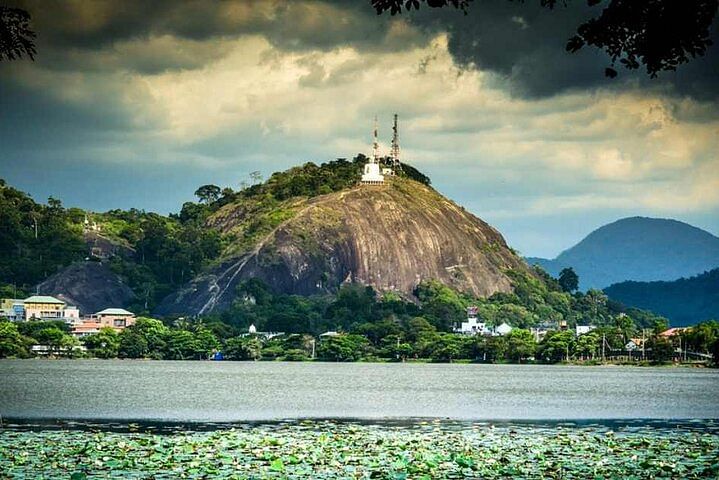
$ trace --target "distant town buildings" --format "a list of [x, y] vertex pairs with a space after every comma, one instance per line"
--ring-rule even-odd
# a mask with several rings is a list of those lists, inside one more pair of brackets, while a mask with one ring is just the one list
[[[514, 328], [505, 322], [495, 327], [488, 325], [485, 320], [478, 317], [478, 308], [475, 306], [471, 306], [466, 309], [467, 313], [467, 319], [454, 328], [454, 332], [467, 335], [504, 336], [509, 334]], [[558, 322], [543, 322], [529, 329], [538, 343], [549, 332], [553, 330], [563, 331], [568, 329], [567, 323], [564, 319]], [[590, 332], [596, 328], [594, 325], [575, 325], [575, 334], [577, 337]]]
[[0, 315], [7, 318], [12, 321], [51, 320], [65, 321], [67, 323], [72, 323], [80, 320], [80, 313], [77, 307], [68, 305], [63, 301], [51, 296], [34, 295], [24, 299], [3, 299], [0, 311]]
[[0, 317], [4, 317], [11, 321], [19, 322], [38, 321], [61, 321], [66, 323], [70, 326], [71, 332], [76, 338], [99, 332], [102, 327], [109, 327], [119, 331], [135, 323], [136, 317], [134, 313], [121, 308], [108, 308], [88, 316], [81, 316], [79, 309], [75, 306], [69, 305], [64, 301], [52, 296], [33, 295], [25, 299], [3, 299], [0, 303]]

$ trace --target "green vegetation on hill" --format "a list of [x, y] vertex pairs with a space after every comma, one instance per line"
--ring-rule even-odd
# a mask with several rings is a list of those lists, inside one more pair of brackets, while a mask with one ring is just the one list
[[656, 312], [667, 317], [673, 326], [683, 326], [695, 324], [701, 321], [719, 317], [719, 269], [715, 269], [690, 278], [684, 278], [670, 282], [663, 281], [651, 282], [637, 282], [631, 281], [614, 284], [603, 290], [609, 297], [625, 304]]
[[191, 220], [183, 222], [175, 217], [165, 217], [158, 214], [131, 209], [127, 211], [115, 210], [93, 216], [100, 226], [101, 232], [131, 247], [135, 251], [133, 256], [121, 255], [110, 258], [110, 267], [125, 279], [136, 294], [136, 303], [130, 307], [139, 312], [148, 312], [165, 296], [197, 274], [210, 262], [218, 257], [222, 249], [221, 235], [216, 230], [205, 228], [200, 222]]
[[59, 200], [50, 197], [46, 205], [38, 204], [24, 193], [7, 185], [4, 180], [0, 179], [0, 297], [8, 297], [21, 296], [33, 290], [32, 286], [46, 278], [71, 262], [84, 258], [88, 254], [82, 238], [82, 222], [84, 218], [84, 212], [78, 209], [65, 209]]

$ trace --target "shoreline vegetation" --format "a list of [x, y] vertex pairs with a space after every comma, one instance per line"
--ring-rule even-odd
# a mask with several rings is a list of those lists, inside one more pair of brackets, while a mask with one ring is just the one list
[[29, 431], [8, 429], [0, 430], [0, 470], [11, 479], [14, 475], [81, 480], [111, 475], [132, 478], [357, 478], [402, 479], [487, 478], [713, 478], [719, 475], [719, 433], [710, 427], [684, 426], [656, 427], [644, 425], [619, 427], [615, 430], [603, 425], [509, 425], [477, 424], [457, 429], [445, 428], [441, 421], [423, 421], [410, 426], [327, 421], [300, 421], [271, 425], [248, 425], [212, 431], [185, 430], [167, 433], [145, 431], [125, 432], [58, 430]]
[[[240, 361], [265, 363], [269, 362], [288, 363], [352, 363], [375, 364], [440, 364], [463, 365], [506, 365], [549, 366], [605, 367], [640, 367], [702, 369], [707, 368], [711, 369], [718, 368], [716, 364], [704, 361], [684, 362], [654, 362], [647, 360], [600, 361], [592, 360], [582, 361], [576, 360], [545, 363], [532, 360], [528, 360], [521, 363], [516, 363], [505, 361], [489, 363], [474, 359], [456, 359], [452, 361], [436, 361], [429, 358], [414, 358], [403, 360], [377, 358], [371, 359], [361, 359], [350, 362], [340, 362], [333, 360], [307, 358], [300, 360], [287, 360], [279, 358], [271, 359], [243, 360]], [[32, 361], [49, 362], [70, 360], [101, 361], [115, 360], [132, 362], [179, 361], [215, 361], [211, 359], [191, 360], [165, 360], [150, 358], [104, 358], [78, 355], [74, 356], [50, 356], [45, 355], [25, 358], [10, 357], [6, 360], [19, 361]], [[225, 362], [233, 362], [233, 360], [221, 360]]]
[[[237, 299], [231, 309], [220, 314], [197, 317], [138, 318], [136, 323], [118, 332], [110, 327], [79, 339], [70, 335], [66, 323], [51, 321], [8, 322], [0, 320], [0, 357], [28, 358], [39, 354], [64, 358], [125, 358], [132, 359], [269, 361], [273, 360], [300, 361], [318, 360], [344, 362], [366, 361], [383, 362], [507, 363], [656, 365], [678, 363], [693, 365], [698, 363], [715, 364], [719, 354], [719, 321], [708, 321], [687, 329], [667, 332], [667, 321], [649, 312], [626, 308], [613, 302], [599, 291], [591, 290], [587, 293], [566, 291], [559, 282], [538, 269], [535, 274], [512, 272], [515, 293], [499, 293], [483, 299], [460, 293], [436, 281], [421, 282], [415, 291], [416, 303], [392, 293], [379, 294], [369, 286], [346, 284], [333, 296], [306, 297], [274, 293], [263, 283], [253, 278], [237, 286]], [[469, 335], [453, 332], [453, 327], [466, 320], [468, 307], [491, 329], [506, 323], [512, 328], [503, 335]], [[575, 330], [576, 325], [592, 325], [579, 335]], [[34, 345], [42, 345], [42, 351], [33, 350]]]

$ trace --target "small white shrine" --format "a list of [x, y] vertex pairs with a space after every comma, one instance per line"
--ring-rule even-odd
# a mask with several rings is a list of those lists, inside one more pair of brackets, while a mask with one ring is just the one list
[[380, 185], [384, 183], [384, 176], [381, 172], [381, 168], [379, 162], [379, 152], [378, 133], [377, 120], [375, 116], [373, 150], [372, 155], [364, 166], [364, 171], [361, 180], [361, 184], [376, 185]]

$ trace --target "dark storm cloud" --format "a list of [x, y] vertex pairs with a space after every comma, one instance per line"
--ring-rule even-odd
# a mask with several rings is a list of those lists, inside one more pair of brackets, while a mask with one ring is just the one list
[[[65, 69], [79, 67], [86, 59], [77, 53], [108, 50], [118, 43], [166, 35], [179, 39], [199, 42], [235, 38], [242, 35], [261, 34], [277, 48], [294, 51], [313, 50], [330, 50], [344, 46], [351, 46], [361, 51], [383, 51], [412, 48], [426, 42], [428, 38], [401, 26], [406, 20], [377, 16], [367, 1], [317, 1], [287, 2], [283, 0], [183, 1], [158, 0], [150, 2], [139, 0], [118, 1], [78, 2], [23, 0], [14, 3], [32, 14], [34, 28], [38, 31], [39, 57], [48, 68]], [[208, 49], [193, 56], [181, 56], [168, 51], [166, 55], [156, 55], [152, 52], [136, 52], [137, 62], [125, 61], [123, 66], [143, 73], [154, 73], [168, 69], [197, 68], [216, 57], [220, 53]]]
[[[276, 47], [284, 51], [330, 50], [347, 45], [361, 51], [390, 51], [408, 49], [426, 44], [431, 35], [449, 32], [449, 49], [458, 65], [497, 73], [501, 87], [510, 90], [514, 96], [537, 98], [573, 90], [603, 88], [629, 89], [639, 86], [707, 100], [719, 99], [719, 34], [716, 19], [713, 34], [714, 43], [707, 55], [680, 67], [678, 72], [663, 72], [658, 80], [649, 80], [643, 70], [632, 72], [620, 68], [620, 78], [608, 80], [602, 71], [610, 62], [604, 53], [593, 47], [586, 47], [573, 55], [565, 51], [566, 43], [581, 23], [599, 14], [602, 7], [588, 7], [584, 1], [575, 1], [551, 10], [540, 6], [538, 1], [487, 0], [474, 2], [466, 16], [452, 9], [427, 9], [395, 17], [375, 14], [368, 0], [298, 1], [263, 0], [213, 1], [142, 0], [82, 2], [24, 0], [19, 4], [30, 11], [39, 36], [40, 58], [46, 68], [61, 69], [123, 68], [149, 74], [170, 70], [199, 68], [225, 54], [218, 42], [185, 45], [181, 48], [138, 48], [118, 61], [89, 59], [82, 52], [103, 50], [110, 58], [115, 44], [165, 35], [193, 42], [206, 42], [220, 38], [229, 39], [248, 34], [261, 34]], [[404, 25], [404, 21], [423, 29], [424, 36]]]
[[136, 129], [129, 120], [128, 112], [115, 102], [90, 102], [86, 104], [73, 104], [59, 100], [42, 89], [30, 88], [0, 74], [0, 139], [4, 139], [3, 153], [0, 157], [0, 165], [11, 162], [23, 162], [23, 157], [18, 153], [27, 150], [36, 150], [45, 148], [56, 151], [60, 148], [72, 149], [88, 141], [106, 141], [108, 137], [118, 132]]
[[446, 30], [450, 34], [449, 49], [456, 62], [465, 67], [496, 72], [514, 95], [533, 98], [544, 97], [572, 90], [602, 88], [630, 88], [637, 85], [681, 95], [690, 95], [702, 100], [716, 100], [719, 96], [719, 37], [716, 19], [712, 30], [714, 44], [709, 50], [706, 57], [696, 59], [679, 67], [679, 72], [662, 72], [659, 79], [649, 79], [643, 70], [630, 71], [619, 68], [619, 79], [607, 79], [602, 72], [610, 63], [608, 56], [594, 47], [586, 47], [574, 54], [566, 52], [565, 45], [581, 23], [600, 14], [601, 7], [588, 7], [585, 2], [569, 2], [567, 7], [559, 6], [553, 9], [542, 8], [538, 2], [514, 2], [503, 0], [488, 0], [474, 3], [466, 16], [447, 8], [443, 11], [427, 9], [411, 17], [414, 23], [432, 31]]

